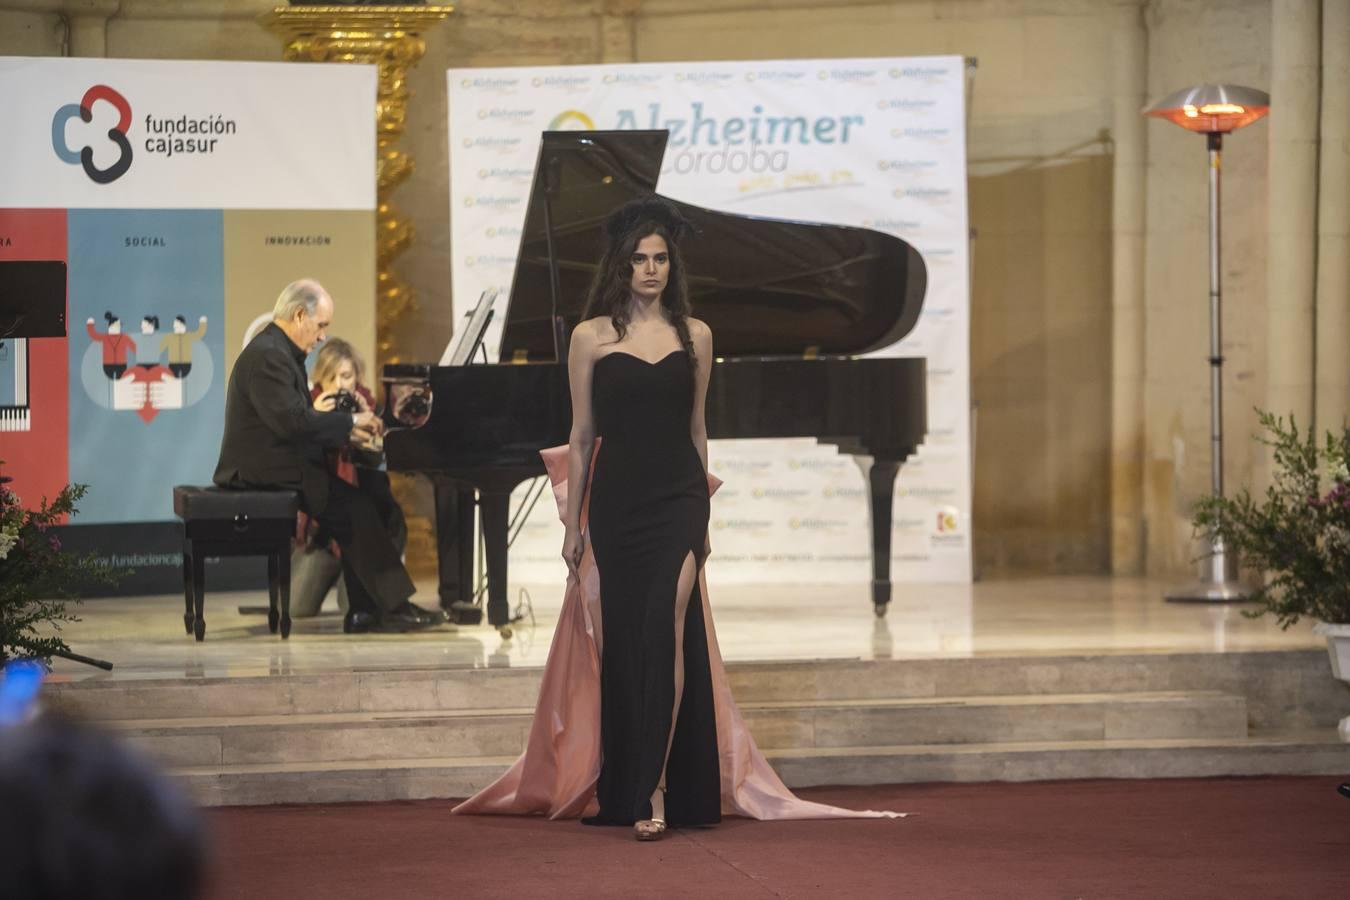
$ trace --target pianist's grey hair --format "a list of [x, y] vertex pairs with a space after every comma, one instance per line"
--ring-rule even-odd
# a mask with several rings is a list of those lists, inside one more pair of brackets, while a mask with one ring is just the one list
[[273, 319], [277, 321], [286, 321], [292, 319], [297, 311], [303, 307], [308, 315], [313, 315], [321, 298], [326, 296], [326, 291], [317, 280], [306, 278], [289, 283], [279, 295], [273, 310]]

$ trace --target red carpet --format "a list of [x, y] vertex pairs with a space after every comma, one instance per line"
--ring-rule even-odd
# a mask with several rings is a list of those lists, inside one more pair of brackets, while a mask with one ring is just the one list
[[217, 845], [212, 898], [398, 898], [665, 897], [1164, 898], [1350, 898], [1350, 801], [1335, 794], [1336, 777], [962, 785], [907, 785], [809, 789], [803, 796], [839, 805], [903, 810], [916, 814], [901, 820], [761, 823], [731, 818], [715, 829], [673, 832], [657, 844], [638, 844], [628, 830], [588, 828], [572, 822], [496, 817], [450, 817], [448, 801], [220, 809], [208, 812]]

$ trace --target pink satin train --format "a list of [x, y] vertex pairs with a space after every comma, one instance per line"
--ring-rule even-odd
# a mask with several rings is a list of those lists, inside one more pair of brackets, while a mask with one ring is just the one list
[[[601, 764], [600, 727], [600, 662], [602, 650], [599, 580], [586, 529], [588, 508], [582, 507], [584, 550], [577, 580], [569, 575], [563, 604], [544, 670], [540, 692], [525, 751], [499, 779], [453, 809], [454, 814], [539, 814], [554, 819], [578, 817], [596, 812], [595, 787]], [[704, 575], [700, 572], [700, 588], [712, 676], [721, 773], [722, 813], [760, 819], [899, 818], [903, 813], [850, 810], [798, 799], [782, 782], [757, 747], [731, 694], [715, 633]], [[567, 505], [567, 446], [541, 451], [561, 517]], [[709, 473], [710, 494], [722, 483]]]

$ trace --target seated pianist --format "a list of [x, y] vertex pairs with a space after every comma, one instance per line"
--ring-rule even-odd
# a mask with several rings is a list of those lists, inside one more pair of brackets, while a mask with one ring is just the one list
[[324, 340], [335, 310], [332, 298], [316, 280], [302, 279], [287, 286], [276, 300], [272, 321], [247, 344], [235, 363], [227, 387], [224, 434], [214, 482], [223, 488], [296, 490], [303, 511], [320, 524], [320, 533], [338, 544], [349, 607], [344, 619], [344, 632], [405, 631], [442, 623], [444, 615], [420, 608], [411, 602], [415, 589], [371, 494], [339, 477], [327, 464], [325, 451], [349, 444], [370, 448], [384, 431], [380, 419], [371, 411], [318, 410], [313, 407], [305, 370], [306, 355]]

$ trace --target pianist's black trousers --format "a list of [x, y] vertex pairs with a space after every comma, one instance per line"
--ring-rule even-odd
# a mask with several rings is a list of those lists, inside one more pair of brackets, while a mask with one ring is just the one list
[[401, 560], [399, 551], [388, 527], [388, 514], [372, 495], [330, 474], [328, 484], [328, 500], [326, 509], [316, 517], [320, 527], [320, 539], [331, 538], [338, 543], [350, 611], [379, 614], [397, 609], [409, 600], [415, 592], [415, 587]]

